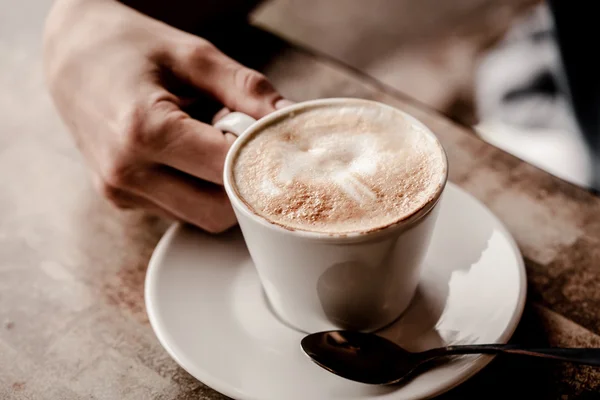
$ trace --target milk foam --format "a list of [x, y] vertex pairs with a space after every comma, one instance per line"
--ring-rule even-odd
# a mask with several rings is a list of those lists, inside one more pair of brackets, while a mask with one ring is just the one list
[[433, 198], [445, 174], [445, 166], [440, 146], [418, 126], [414, 126], [400, 114], [387, 108], [360, 104], [356, 105], [326, 106], [304, 110], [270, 125], [252, 138], [242, 147], [234, 165], [234, 179], [238, 193], [253, 211], [271, 221], [289, 228], [334, 233], [371, 230], [391, 224], [417, 210]]
[[355, 178], [355, 174], [367, 177], [375, 173], [377, 169], [378, 157], [373, 134], [349, 135], [345, 132], [331, 132], [324, 136], [318, 136], [307, 140], [306, 148], [298, 147], [297, 143], [282, 143], [278, 149], [281, 166], [279, 172], [274, 180], [269, 176], [263, 176], [263, 187], [273, 187], [282, 188], [290, 184], [296, 179], [309, 180], [317, 184], [335, 184], [347, 195], [360, 203], [366, 200], [362, 197], [374, 198], [375, 194], [372, 190]]

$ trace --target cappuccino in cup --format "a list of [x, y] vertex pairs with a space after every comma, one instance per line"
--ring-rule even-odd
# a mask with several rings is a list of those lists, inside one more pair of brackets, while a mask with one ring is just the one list
[[257, 121], [242, 113], [231, 113], [214, 125], [218, 128], [239, 135], [225, 159], [224, 186], [232, 205], [266, 299], [277, 316], [290, 326], [306, 333], [332, 329], [377, 330], [397, 319], [408, 306], [417, 288], [423, 263], [434, 227], [439, 204], [447, 179], [447, 161], [444, 150], [434, 134], [423, 123], [406, 113], [379, 102], [347, 98], [335, 98], [303, 102], [279, 110]]
[[234, 188], [242, 200], [254, 213], [270, 222], [291, 230], [301, 230], [332, 234], [364, 233], [385, 228], [404, 220], [432, 201], [445, 181], [446, 169], [443, 151], [438, 142], [426, 131], [392, 108], [386, 108], [373, 104], [346, 104], [342, 103], [304, 109], [279, 118], [247, 141], [233, 163]]

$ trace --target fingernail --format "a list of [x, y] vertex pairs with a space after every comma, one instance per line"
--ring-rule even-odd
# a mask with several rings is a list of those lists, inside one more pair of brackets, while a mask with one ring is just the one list
[[292, 101], [287, 99], [280, 99], [274, 105], [276, 109], [281, 109], [292, 105], [296, 103]]

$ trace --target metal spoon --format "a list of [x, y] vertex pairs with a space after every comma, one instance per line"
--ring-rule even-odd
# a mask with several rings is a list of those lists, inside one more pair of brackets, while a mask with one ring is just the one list
[[375, 334], [339, 330], [314, 333], [303, 338], [301, 345], [305, 353], [318, 365], [331, 372], [344, 378], [368, 384], [386, 385], [398, 383], [406, 379], [424, 364], [444, 356], [471, 354], [495, 354], [504, 353], [538, 357], [589, 365], [600, 366], [600, 348], [526, 348], [510, 344], [490, 344], [449, 346], [437, 348], [422, 352], [409, 352], [392, 342]]

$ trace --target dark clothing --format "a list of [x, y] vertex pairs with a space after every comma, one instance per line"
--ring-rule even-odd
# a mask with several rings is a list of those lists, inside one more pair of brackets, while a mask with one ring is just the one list
[[596, 191], [600, 190], [600, 61], [599, 54], [596, 54], [597, 39], [600, 39], [600, 25], [595, 2], [575, 2], [567, 0], [548, 0], [548, 4], [554, 20], [555, 28], [555, 35], [562, 61], [566, 86], [576, 120], [590, 148], [593, 159], [594, 173], [593, 187]]

